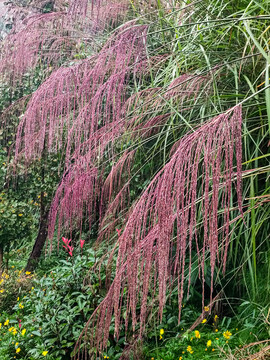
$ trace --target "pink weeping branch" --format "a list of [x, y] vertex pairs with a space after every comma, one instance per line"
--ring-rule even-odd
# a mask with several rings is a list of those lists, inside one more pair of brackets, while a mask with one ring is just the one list
[[88, 23], [90, 18], [92, 23], [92, 28], [95, 30], [104, 30], [106, 24], [110, 24], [112, 27], [121, 17], [125, 16], [129, 8], [130, 2], [127, 0], [72, 0], [69, 6], [68, 13], [73, 19], [77, 19], [77, 21], [82, 21], [82, 23]]
[[98, 169], [93, 166], [86, 168], [81, 168], [77, 166], [70, 171], [63, 175], [63, 179], [57, 189], [50, 211], [50, 221], [48, 231], [50, 239], [53, 237], [56, 221], [58, 222], [58, 238], [60, 238], [60, 233], [63, 229], [82, 228], [82, 220], [86, 215], [90, 221], [89, 226], [91, 229], [91, 223], [92, 215], [95, 211], [95, 207], [96, 201], [95, 192], [99, 192]]
[[[90, 58], [72, 67], [58, 69], [45, 81], [33, 95], [29, 102], [23, 118], [18, 128], [16, 148], [16, 157], [23, 153], [27, 161], [33, 158], [40, 158], [45, 147], [49, 152], [63, 150], [63, 139], [66, 139], [67, 148], [66, 153], [69, 158], [71, 154], [71, 149], [88, 140], [96, 132], [98, 128], [112, 122], [117, 122], [123, 117], [121, 104], [126, 101], [127, 83], [128, 77], [134, 72], [138, 73], [141, 69], [140, 64], [141, 60], [145, 58], [145, 39], [147, 26], [133, 26], [129, 23], [129, 27], [124, 28], [111, 38], [97, 56]], [[133, 63], [137, 63], [136, 70]]]
[[76, 1], [72, 2], [68, 13], [61, 11], [43, 14], [36, 14], [28, 17], [8, 35], [3, 44], [1, 49], [0, 64], [0, 71], [3, 77], [9, 79], [12, 75], [13, 81], [19, 80], [27, 71], [36, 67], [40, 62], [49, 68], [56, 68], [66, 56], [70, 57], [77, 52], [82, 40], [91, 40], [94, 45], [93, 34], [98, 30], [103, 30], [108, 22], [112, 25], [112, 22], [116, 21], [120, 15], [125, 13], [128, 10], [127, 1], [101, 1], [93, 2], [91, 6], [92, 11], [85, 23], [81, 24], [79, 20], [73, 17], [73, 13], [86, 11], [88, 1]]
[[[241, 127], [242, 117], [241, 106], [236, 106], [206, 123], [181, 139], [171, 159], [155, 177], [144, 192], [130, 213], [124, 230], [120, 237], [115, 277], [106, 297], [90, 318], [76, 345], [75, 352], [80, 349], [83, 339], [90, 336], [90, 346], [102, 351], [106, 348], [112, 316], [114, 316], [115, 328], [115, 337], [118, 338], [123, 321], [121, 314], [125, 305], [125, 327], [131, 321], [133, 331], [139, 326], [141, 336], [147, 319], [146, 306], [149, 299], [157, 294], [159, 305], [159, 317], [161, 320], [166, 299], [166, 290], [172, 280], [177, 279], [178, 283], [179, 311], [179, 320], [184, 291], [184, 275], [186, 268], [186, 258], [191, 259], [191, 252], [193, 248], [197, 249], [204, 297], [204, 266], [206, 251], [210, 253], [211, 279], [211, 295], [213, 290], [214, 272], [215, 265], [225, 268], [229, 238], [229, 219], [230, 203], [235, 176], [239, 211], [242, 213], [241, 180], [241, 159], [242, 155], [241, 138]], [[196, 237], [197, 223], [198, 199], [202, 196], [202, 226], [204, 234], [201, 244]], [[225, 229], [221, 237], [218, 230], [221, 223]], [[176, 250], [175, 258], [171, 258], [172, 247]], [[198, 188], [199, 175], [202, 180], [202, 188]], [[224, 206], [224, 212], [218, 214], [219, 206]], [[75, 358], [84, 358], [79, 350]], [[236, 161], [236, 174], [232, 170]], [[189, 277], [189, 285], [191, 269], [189, 264]]]
[[[123, 136], [131, 137], [135, 141], [149, 138], [158, 132], [161, 126], [164, 126], [171, 114], [169, 113], [152, 117], [143, 114], [155, 107], [164, 111], [166, 104], [162, 98], [156, 97], [156, 101], [148, 102], [160, 90], [156, 88], [133, 95], [122, 105], [122, 98], [119, 102], [119, 109], [121, 109], [114, 118], [113, 111], [111, 111], [105, 124], [98, 130], [94, 125], [86, 136], [85, 120], [91, 118], [91, 114], [87, 109], [95, 107], [95, 101], [85, 106], [75, 120], [67, 138], [66, 149], [67, 168], [69, 173], [69, 178], [73, 174], [71, 183], [64, 180], [66, 191], [58, 190], [51, 209], [49, 236], [52, 238], [58, 212], [60, 216], [58, 224], [58, 234], [61, 228], [67, 230], [80, 225], [72, 220], [72, 216], [66, 218], [66, 222], [62, 223], [63, 213], [76, 212], [76, 202], [66, 201], [70, 191], [74, 186], [78, 187], [81, 182], [76, 180], [77, 168], [88, 168], [91, 164], [95, 167], [101, 163], [99, 174], [96, 180], [100, 187], [88, 188], [89, 199], [84, 197], [84, 206], [89, 207], [88, 199], [92, 207], [93, 197], [92, 190], [94, 190], [99, 203], [100, 224], [99, 228], [98, 243], [102, 239], [109, 238], [114, 231], [115, 225], [120, 223], [117, 215], [121, 214], [121, 218], [126, 218], [129, 213], [127, 209], [129, 198], [130, 167], [134, 157], [135, 151], [126, 151], [112, 168], [107, 178], [103, 180], [103, 169], [106, 164], [102, 159], [105, 154], [109, 154], [113, 160], [113, 144]], [[184, 75], [171, 83], [164, 97], [182, 101], [192, 97], [191, 90], [185, 91], [191, 87], [187, 81], [191, 79], [191, 85], [196, 79], [190, 75]], [[147, 105], [142, 108], [143, 115], [132, 117], [126, 121], [124, 116], [134, 108], [139, 108], [142, 100]], [[198, 82], [203, 89], [207, 85], [207, 78], [198, 77]], [[198, 96], [199, 86], [194, 86], [194, 100]], [[89, 224], [93, 221], [93, 216], [89, 214]], [[81, 138], [88, 139], [81, 144]], [[78, 212], [83, 217], [86, 213]], [[103, 119], [107, 117], [103, 112]], [[76, 164], [69, 167], [69, 163]], [[75, 147], [73, 154], [70, 152]], [[170, 93], [173, 87], [174, 93]], [[74, 204], [75, 209], [71, 210]], [[64, 188], [60, 184], [60, 189]]]
[[72, 36], [75, 32], [70, 25], [66, 13], [62, 12], [51, 13], [34, 15], [27, 18], [17, 32], [11, 33], [4, 41], [1, 49], [0, 64], [0, 70], [3, 76], [9, 77], [11, 73], [14, 80], [19, 79], [27, 70], [35, 68], [40, 61], [48, 66], [56, 66], [59, 62], [67, 53], [70, 55], [79, 41], [78, 36]]

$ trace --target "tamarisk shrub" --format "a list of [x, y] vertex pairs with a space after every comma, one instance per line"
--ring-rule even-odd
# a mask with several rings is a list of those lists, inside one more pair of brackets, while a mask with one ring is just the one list
[[[75, 352], [79, 349], [84, 338], [90, 333], [90, 345], [101, 351], [106, 348], [112, 316], [114, 316], [115, 338], [119, 336], [120, 327], [124, 320], [126, 331], [131, 318], [133, 332], [138, 325], [142, 337], [149, 307], [148, 298], [158, 296], [159, 308], [159, 318], [162, 319], [168, 284], [176, 278], [178, 285], [179, 311], [179, 322], [184, 291], [184, 275], [186, 268], [186, 257], [190, 259], [193, 246], [197, 249], [204, 299], [204, 266], [206, 250], [210, 252], [211, 274], [211, 295], [213, 290], [214, 267], [219, 265], [225, 270], [227, 251], [229, 239], [229, 213], [233, 179], [236, 178], [236, 190], [239, 209], [242, 213], [241, 184], [241, 123], [242, 119], [241, 106], [236, 106], [214, 118], [181, 139], [176, 145], [170, 161], [156, 175], [141, 196], [129, 216], [125, 227], [119, 238], [119, 242], [115, 276], [106, 297], [94, 312], [87, 324], [76, 345]], [[202, 243], [198, 242], [196, 217], [198, 198], [202, 198], [202, 225], [204, 234]], [[198, 190], [197, 178], [202, 175], [202, 191]], [[225, 211], [218, 215], [218, 207], [220, 200]], [[219, 226], [224, 229], [225, 238], [219, 235]], [[232, 170], [235, 159], [237, 166], [236, 174]], [[125, 320], [120, 316], [125, 305]], [[78, 353], [75, 358], [83, 358], [83, 354]], [[172, 249], [175, 249], [175, 255], [171, 259]], [[191, 269], [189, 260], [189, 285]]]
[[26, 163], [44, 156], [44, 152], [65, 152], [64, 160], [66, 169], [56, 192], [54, 201], [51, 207], [49, 234], [52, 238], [57, 213], [58, 215], [59, 233], [63, 219], [65, 228], [69, 224], [71, 228], [80, 225], [83, 218], [85, 206], [88, 207], [89, 227], [91, 223], [91, 215], [94, 209], [95, 197], [100, 191], [100, 174], [97, 168], [99, 160], [108, 149], [109, 144], [125, 130], [125, 119], [121, 104], [126, 101], [129, 75], [137, 76], [141, 70], [140, 62], [146, 57], [145, 46], [146, 26], [139, 26], [129, 23], [110, 38], [98, 55], [94, 56], [68, 68], [61, 68], [53, 72], [50, 76], [31, 97], [23, 117], [18, 127], [16, 146], [16, 160], [24, 159]]

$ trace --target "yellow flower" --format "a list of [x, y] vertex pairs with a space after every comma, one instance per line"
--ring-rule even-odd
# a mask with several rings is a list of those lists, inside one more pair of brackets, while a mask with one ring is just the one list
[[207, 321], [208, 320], [204, 319], [202, 320], [202, 324], [206, 323]]
[[26, 275], [30, 275], [32, 273], [30, 271], [26, 271], [25, 273]]
[[205, 306], [204, 309], [207, 313], [210, 309], [208, 306]]
[[0, 323], [0, 330], [2, 326], [2, 323]]
[[201, 336], [199, 331], [197, 330], [195, 330], [195, 337], [199, 339], [200, 339]]
[[179, 360], [182, 360], [182, 356], [181, 357], [180, 355]]
[[16, 349], [16, 353], [19, 353], [21, 350], [19, 347]]
[[223, 333], [223, 335], [225, 339], [229, 340], [232, 335], [232, 333], [231, 332], [227, 330], [227, 331]]
[[212, 347], [212, 351], [215, 351], [214, 347], [213, 349]]
[[18, 297], [17, 300], [18, 301], [21, 299]]
[[15, 345], [17, 347], [19, 345], [18, 341]]
[[191, 355], [193, 352], [195, 351], [193, 351], [191, 346], [188, 346], [187, 349], [187, 353], [188, 351]]
[[15, 327], [13, 330], [13, 335], [16, 335], [17, 333], [17, 329]]
[[164, 333], [164, 329], [160, 329], [160, 335], [163, 335]]
[[22, 217], [24, 215], [21, 213], [17, 215], [20, 217]]
[[218, 318], [217, 314], [216, 316], [215, 314], [214, 321], [215, 322], [216, 322]]
[[14, 328], [15, 327], [12, 327], [7, 330], [10, 332], [12, 332]]
[[215, 332], [218, 332], [218, 329], [215, 329]]
[[46, 356], [48, 353], [48, 351], [43, 351], [42, 354], [44, 356]]
[[4, 291], [4, 289], [2, 289], [1, 288], [0, 293], [3, 293]]
[[211, 339], [210, 341], [209, 339], [207, 342], [207, 347], [210, 347], [212, 343]]
[[161, 341], [163, 337], [160, 335], [160, 339]]
[[24, 336], [26, 331], [25, 327], [21, 332], [21, 335]]
[[25, 308], [24, 307], [21, 302], [19, 305], [20, 310], [21, 309]]
[[154, 357], [152, 357], [151, 360], [154, 360]]
[[7, 319], [4, 324], [6, 327], [9, 323], [9, 319]]

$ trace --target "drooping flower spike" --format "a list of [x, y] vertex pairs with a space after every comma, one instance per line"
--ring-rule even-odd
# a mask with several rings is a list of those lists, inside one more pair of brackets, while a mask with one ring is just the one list
[[[241, 159], [242, 155], [241, 134], [242, 111], [241, 106], [237, 106], [217, 116], [181, 139], [173, 151], [171, 159], [156, 175], [141, 196], [129, 215], [125, 228], [119, 239], [115, 276], [106, 297], [94, 312], [77, 342], [76, 348], [78, 349], [84, 336], [95, 329], [91, 344], [101, 351], [105, 349], [109, 334], [112, 319], [114, 315], [115, 337], [119, 336], [120, 326], [123, 321], [127, 327], [131, 319], [133, 331], [139, 326], [141, 337], [146, 323], [149, 296], [158, 297], [159, 305], [159, 318], [162, 319], [167, 287], [176, 279], [178, 286], [178, 298], [180, 311], [184, 294], [185, 272], [189, 274], [188, 285], [189, 289], [191, 270], [187, 271], [191, 263], [190, 259], [192, 248], [197, 249], [202, 287], [202, 296], [204, 301], [204, 270], [207, 250], [210, 255], [211, 281], [210, 304], [212, 297], [215, 265], [225, 269], [229, 239], [229, 235], [231, 196], [235, 179], [235, 189], [240, 213], [242, 214], [241, 179]], [[198, 200], [201, 196], [197, 180], [200, 175], [203, 185], [203, 195], [200, 201], [202, 211], [202, 242], [199, 243], [197, 236], [197, 222]], [[125, 321], [121, 316], [123, 303], [127, 308]], [[224, 209], [222, 213], [218, 212], [220, 201]], [[173, 250], [176, 253], [172, 261], [170, 256]], [[151, 283], [155, 284], [150, 293], [149, 287]], [[236, 172], [232, 171], [236, 161]]]

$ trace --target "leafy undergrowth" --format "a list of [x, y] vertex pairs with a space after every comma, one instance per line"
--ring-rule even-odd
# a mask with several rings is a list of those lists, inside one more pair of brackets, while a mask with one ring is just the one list
[[57, 259], [59, 265], [55, 266], [56, 257], [44, 262], [35, 275], [12, 267], [8, 273], [2, 273], [1, 284], [0, 303], [2, 311], [0, 317], [0, 360], [21, 359], [40, 359], [45, 358], [51, 360], [69, 359], [75, 343], [91, 313], [102, 297], [102, 287], [105, 277], [105, 272], [98, 274], [94, 272], [89, 273], [89, 269], [94, 265], [96, 258], [93, 250], [89, 249], [83, 256], [78, 255], [72, 259]]
[[[0, 360], [20, 359], [37, 360], [43, 359], [54, 360], [61, 360], [70, 359], [76, 341], [86, 322], [96, 306], [101, 302], [105, 295], [106, 259], [103, 258], [102, 266], [96, 271], [88, 271], [101, 259], [102, 251], [98, 254], [90, 248], [84, 250], [84, 255], [79, 255], [66, 259], [64, 252], [60, 252], [60, 257], [56, 254], [42, 261], [35, 274], [23, 271], [19, 251], [17, 263], [15, 257], [9, 272], [4, 272], [1, 277], [0, 302], [1, 309], [0, 322]], [[178, 324], [176, 300], [172, 291], [171, 304], [167, 305], [164, 312], [163, 321], [159, 324], [149, 321], [143, 343], [140, 346], [140, 354], [134, 347], [124, 359], [159, 360], [212, 359], [242, 359], [247, 358], [256, 359], [253, 354], [260, 353], [257, 359], [267, 359], [268, 348], [269, 326], [263, 320], [267, 315], [267, 309], [262, 309], [251, 303], [243, 302], [238, 308], [238, 313], [233, 316], [226, 316], [210, 314], [209, 308], [205, 307], [205, 316], [191, 332], [190, 328], [195, 320], [199, 318], [201, 314], [199, 308], [190, 303], [183, 305], [181, 322]], [[110, 330], [110, 339], [107, 350], [98, 358], [116, 360], [121, 358], [131, 342], [129, 338], [125, 338], [124, 329], [117, 344], [113, 338], [114, 328], [112, 323]]]

